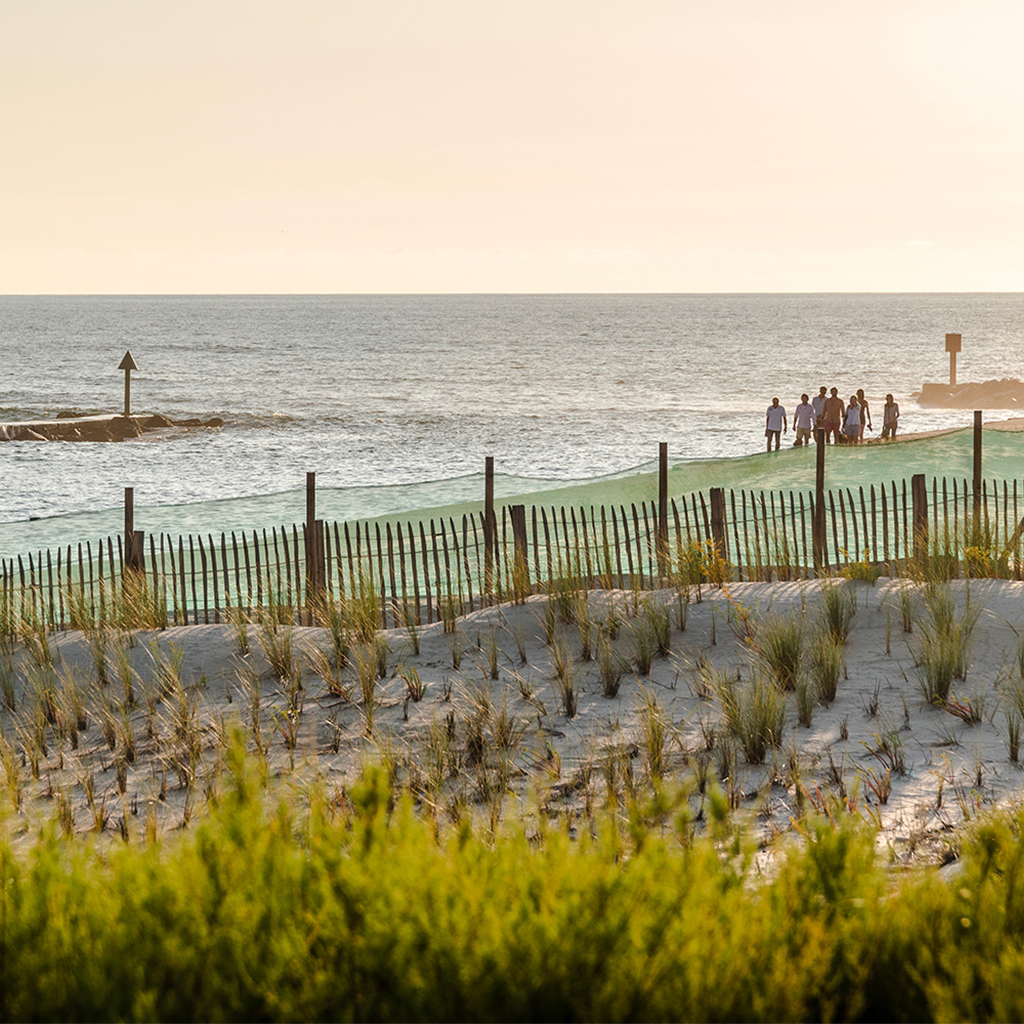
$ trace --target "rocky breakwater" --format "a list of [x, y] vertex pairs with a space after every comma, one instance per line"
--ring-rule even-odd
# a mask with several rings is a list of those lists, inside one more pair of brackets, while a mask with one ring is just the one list
[[1024, 382], [1016, 379], [994, 379], [983, 382], [969, 382], [953, 385], [938, 383], [924, 383], [920, 392], [913, 395], [921, 405], [945, 408], [968, 409], [1024, 409]]
[[218, 418], [203, 420], [196, 418], [176, 420], [160, 415], [130, 416], [80, 416], [74, 413], [58, 413], [56, 419], [21, 423], [0, 424], [0, 441], [28, 441], [117, 442], [139, 437], [150, 431], [163, 431], [169, 434], [176, 430], [199, 427], [220, 428], [224, 422]]

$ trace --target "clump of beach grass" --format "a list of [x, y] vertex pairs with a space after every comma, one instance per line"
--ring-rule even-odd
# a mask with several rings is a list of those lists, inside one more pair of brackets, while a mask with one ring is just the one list
[[[315, 610], [315, 623], [326, 631], [329, 639], [329, 648], [335, 666], [339, 668], [347, 664], [352, 632], [346, 613], [346, 607], [343, 602], [327, 600], [320, 603]], [[414, 652], [418, 654], [418, 635], [412, 632], [415, 639]]]
[[568, 719], [575, 718], [578, 710], [579, 691], [580, 683], [571, 655], [567, 655], [561, 663], [560, 669], [556, 670], [554, 683], [555, 691], [562, 714]]
[[849, 581], [840, 583], [825, 579], [822, 584], [822, 621], [825, 628], [839, 643], [845, 645], [848, 640], [853, 619], [857, 609], [856, 595]]
[[17, 675], [12, 655], [6, 651], [0, 651], [0, 699], [9, 712], [17, 711]]
[[795, 690], [803, 656], [803, 626], [796, 616], [786, 618], [773, 615], [765, 617], [756, 627], [751, 646], [770, 670], [781, 689], [790, 692]]
[[756, 666], [746, 684], [723, 674], [719, 675], [717, 688], [727, 727], [739, 743], [747, 763], [754, 765], [763, 764], [769, 749], [781, 743], [784, 728], [786, 701], [774, 677]]
[[229, 597], [227, 607], [227, 619], [231, 626], [237, 655], [241, 657], [246, 657], [250, 654], [249, 619], [244, 609], [239, 606], [232, 604]]
[[377, 694], [377, 687], [380, 676], [378, 659], [374, 643], [358, 642], [352, 646], [351, 660], [356, 672], [361, 698], [361, 709], [364, 717], [366, 736], [371, 737], [374, 731], [375, 714], [378, 701]]
[[816, 691], [812, 682], [805, 674], [801, 674], [796, 681], [795, 696], [799, 724], [807, 729], [812, 725], [813, 711], [816, 700]]
[[808, 645], [807, 662], [809, 677], [817, 700], [828, 707], [836, 698], [840, 676], [844, 670], [845, 657], [843, 644], [830, 629], [824, 628], [814, 632]]
[[669, 731], [664, 711], [653, 692], [640, 687], [640, 723], [643, 742], [642, 749], [646, 769], [652, 781], [661, 782], [666, 770], [666, 747]]
[[413, 666], [402, 666], [397, 672], [405, 685], [407, 698], [418, 704], [426, 694], [428, 684], [421, 680], [418, 670]]
[[611, 639], [603, 629], [599, 632], [597, 644], [597, 665], [602, 695], [609, 698], [615, 698], [619, 691], [624, 670], [622, 660], [615, 650]]
[[953, 681], [966, 679], [973, 630], [981, 610], [973, 605], [968, 592], [965, 608], [961, 613], [957, 612], [956, 597], [947, 585], [933, 584], [926, 587], [924, 597], [925, 614], [921, 623], [921, 637], [913, 649], [920, 689], [927, 702], [940, 705], [947, 700]]
[[897, 605], [899, 612], [901, 625], [903, 632], [908, 634], [913, 632], [913, 627], [917, 612], [917, 595], [910, 585], [903, 582], [899, 587], [897, 593]]
[[272, 672], [275, 677], [282, 680], [289, 678], [295, 669], [294, 630], [292, 626], [279, 623], [276, 617], [271, 615], [263, 615], [261, 621], [257, 639]]

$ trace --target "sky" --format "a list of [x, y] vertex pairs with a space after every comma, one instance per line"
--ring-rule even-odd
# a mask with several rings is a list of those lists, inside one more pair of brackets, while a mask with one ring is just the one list
[[862, 0], [854, 5], [798, 0], [518, 0], [513, 4], [458, 0], [0, 0], [0, 292], [9, 294], [604, 292], [1024, 291], [1024, 6], [1017, 0]]

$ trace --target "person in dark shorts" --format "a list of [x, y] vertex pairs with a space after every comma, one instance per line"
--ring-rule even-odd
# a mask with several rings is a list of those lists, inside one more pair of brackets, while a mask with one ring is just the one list
[[788, 432], [788, 426], [785, 408], [780, 405], [778, 397], [773, 397], [772, 404], [766, 411], [766, 423], [765, 432], [767, 451], [771, 451], [773, 439], [775, 450], [779, 450], [781, 433]]
[[873, 426], [871, 422], [869, 406], [864, 393], [864, 389], [858, 389], [856, 393], [861, 412], [860, 421], [860, 432], [858, 440], [862, 442], [866, 425], [867, 429], [873, 430]]
[[885, 404], [883, 407], [883, 423], [881, 437], [884, 440], [893, 439], [896, 437], [898, 421], [900, 415], [899, 406], [895, 402], [892, 394], [887, 394]]
[[827, 386], [821, 386], [818, 395], [811, 399], [811, 404], [814, 410], [815, 416], [815, 422], [813, 431], [815, 442], [818, 443], [818, 430], [823, 427], [822, 416], [824, 405], [827, 399]]
[[832, 387], [830, 395], [823, 407], [821, 426], [825, 433], [826, 443], [840, 443], [840, 432], [845, 416], [845, 406], [842, 400], [838, 396], [838, 388]]

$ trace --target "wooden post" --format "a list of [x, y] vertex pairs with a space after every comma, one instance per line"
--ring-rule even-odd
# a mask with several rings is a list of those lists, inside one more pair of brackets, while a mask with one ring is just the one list
[[725, 537], [725, 493], [723, 488], [713, 487], [710, 491], [711, 519], [711, 532], [717, 558], [724, 561], [726, 556]]
[[945, 337], [945, 346], [950, 358], [950, 386], [956, 386], [956, 354], [962, 350], [962, 338], [961, 334], [955, 334], [947, 333]]
[[316, 590], [315, 597], [318, 602], [322, 602], [326, 593], [326, 561], [325, 538], [325, 524], [323, 519], [315, 519], [314, 524], [314, 556], [316, 576]]
[[974, 410], [973, 458], [973, 524], [974, 536], [972, 540], [975, 544], [979, 543], [982, 496], [982, 410]]
[[826, 533], [825, 522], [825, 505], [824, 498], [826, 435], [824, 429], [817, 428], [816, 460], [815, 497], [812, 524], [812, 538], [813, 558], [816, 571], [819, 575], [825, 563], [824, 553]]
[[924, 474], [914, 474], [911, 483], [913, 538], [913, 558], [919, 562], [923, 562], [927, 559], [928, 551], [928, 524], [927, 491]]
[[126, 570], [144, 570], [144, 533], [134, 529], [134, 510], [133, 487], [125, 487], [124, 492], [124, 564]]
[[312, 614], [313, 606], [320, 593], [319, 552], [320, 546], [317, 542], [316, 495], [316, 472], [306, 472], [306, 519], [305, 542], [306, 572], [306, 593], [310, 614]]
[[123, 370], [125, 374], [124, 389], [124, 418], [130, 417], [130, 375], [133, 370], [138, 370], [139, 368], [129, 349], [119, 365], [118, 369]]
[[659, 490], [658, 519], [656, 546], [659, 577], [666, 578], [669, 570], [668, 517], [668, 444], [662, 441], [659, 445]]
[[529, 581], [528, 544], [526, 526], [525, 505], [514, 505], [509, 507], [514, 543], [513, 590], [517, 600], [522, 599], [530, 592]]
[[126, 561], [129, 566], [131, 563], [131, 554], [133, 549], [132, 538], [134, 531], [134, 512], [133, 487], [124, 487], [124, 528]]
[[485, 460], [484, 543], [484, 600], [490, 599], [493, 593], [493, 575], [494, 567], [493, 562], [495, 546], [495, 527], [496, 523], [494, 509], [494, 458], [488, 455]]

